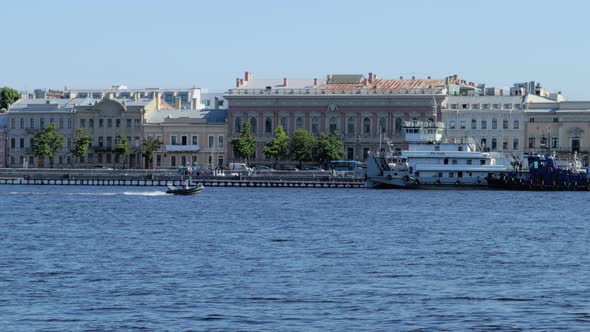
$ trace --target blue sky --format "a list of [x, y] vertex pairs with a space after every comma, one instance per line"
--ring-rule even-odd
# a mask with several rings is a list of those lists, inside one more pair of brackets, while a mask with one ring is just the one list
[[19, 90], [41, 88], [105, 88], [117, 83], [132, 87], [202, 87], [218, 93], [234, 86], [236, 77], [243, 77], [244, 71], [251, 71], [254, 78], [321, 78], [328, 74], [352, 74], [373, 72], [384, 78], [395, 78], [400, 76], [439, 77], [456, 74], [467, 80], [499, 87], [510, 87], [514, 82], [539, 81], [550, 91], [560, 91], [571, 100], [590, 100], [588, 85], [590, 46], [588, 42], [590, 2], [584, 1], [374, 1], [268, 0], [228, 1], [132, 0], [78, 1], [70, 0], [38, 1], [21, 0], [3, 2], [0, 21], [5, 31], [4, 47], [0, 56], [0, 86], [8, 85]]

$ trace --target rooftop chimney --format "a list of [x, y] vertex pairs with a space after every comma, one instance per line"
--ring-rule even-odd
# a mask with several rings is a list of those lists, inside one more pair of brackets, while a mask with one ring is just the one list
[[139, 92], [135, 92], [134, 91], [133, 96], [134, 101], [139, 101], [140, 97], [140, 93]]
[[373, 83], [373, 73], [371, 72], [369, 72], [369, 76], [368, 81], [369, 83]]
[[403, 80], [403, 76], [400, 76], [399, 79], [402, 80]]
[[283, 80], [283, 86], [286, 87], [288, 86], [288, 80], [289, 79], [285, 78]]
[[181, 97], [176, 97], [175, 100], [175, 109], [179, 109], [183, 108], [181, 106]]
[[251, 80], [252, 79], [252, 75], [251, 72], [247, 71], [245, 73], [245, 79], [243, 79], [247, 82]]
[[431, 77], [432, 76], [427, 76], [427, 80], [428, 78], [430, 81]]
[[194, 110], [198, 109], [198, 98], [193, 98], [192, 101], [192, 109]]
[[236, 88], [239, 88], [240, 86], [240, 78], [236, 78]]
[[412, 76], [412, 80], [415, 80], [415, 76]]
[[318, 85], [318, 79], [316, 78], [314, 78], [314, 82], [313, 85], [316, 86]]

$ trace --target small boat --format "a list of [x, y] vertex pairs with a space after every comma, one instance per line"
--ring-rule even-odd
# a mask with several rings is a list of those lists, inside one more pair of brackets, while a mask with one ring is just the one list
[[201, 184], [191, 187], [187, 185], [182, 187], [176, 187], [172, 185], [168, 185], [168, 189], [166, 192], [167, 194], [184, 195], [192, 195], [197, 193], [203, 190], [204, 186]]

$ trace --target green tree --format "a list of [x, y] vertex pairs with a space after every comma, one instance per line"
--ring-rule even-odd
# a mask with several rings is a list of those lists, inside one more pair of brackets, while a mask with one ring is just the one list
[[76, 165], [79, 159], [84, 156], [88, 154], [88, 149], [91, 139], [82, 128], [77, 128], [74, 134], [73, 142], [74, 146], [72, 147], [71, 152], [74, 156], [74, 165]]
[[40, 157], [48, 156], [50, 163], [50, 167], [53, 168], [54, 158], [58, 150], [64, 146], [64, 142], [65, 138], [64, 135], [57, 131], [56, 127], [54, 123], [51, 123], [44, 128], [37, 131], [32, 140], [32, 149], [35, 156]]
[[153, 166], [153, 153], [157, 151], [161, 148], [162, 144], [159, 140], [153, 137], [148, 137], [143, 143], [140, 148], [139, 152], [144, 158], [144, 167], [148, 169], [151, 163]]
[[4, 108], [8, 109], [8, 107], [20, 98], [20, 95], [18, 91], [13, 89], [9, 87], [4, 87], [0, 92], [0, 108]]
[[242, 158], [245, 158], [247, 164], [249, 164], [249, 160], [254, 154], [256, 146], [256, 139], [250, 132], [250, 125], [247, 123], [243, 123], [240, 129], [239, 137], [231, 141], [233, 148], [234, 153]]
[[290, 145], [290, 151], [289, 155], [291, 160], [299, 161], [299, 168], [302, 169], [302, 162], [313, 161], [313, 153], [316, 143], [316, 139], [313, 134], [304, 129], [296, 129]]
[[321, 133], [317, 141], [316, 152], [316, 157], [319, 162], [324, 165], [333, 160], [338, 160], [342, 158], [344, 154], [343, 150], [343, 143], [338, 137], [337, 133], [332, 133], [328, 135]]
[[287, 158], [289, 150], [289, 137], [285, 132], [282, 126], [278, 126], [275, 130], [273, 139], [265, 143], [264, 151], [264, 155], [268, 158], [274, 158], [274, 167], [275, 169], [277, 164], [280, 160], [284, 160]]
[[[118, 156], [123, 156], [123, 164], [126, 164], [128, 153], [129, 155], [129, 142], [126, 136], [125, 136], [121, 134], [118, 136], [118, 145], [117, 143], [114, 149], [114, 153]], [[117, 159], [116, 157], [115, 160]]]

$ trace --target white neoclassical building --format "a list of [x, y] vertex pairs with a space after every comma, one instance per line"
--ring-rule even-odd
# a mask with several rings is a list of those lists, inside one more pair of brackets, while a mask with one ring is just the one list
[[486, 150], [506, 153], [516, 157], [521, 157], [524, 151], [525, 127], [524, 119], [525, 97], [521, 96], [511, 96], [496, 95], [492, 96], [449, 96], [446, 103], [442, 109], [442, 115], [446, 128], [446, 138], [452, 141], [467, 138], [472, 138]]

